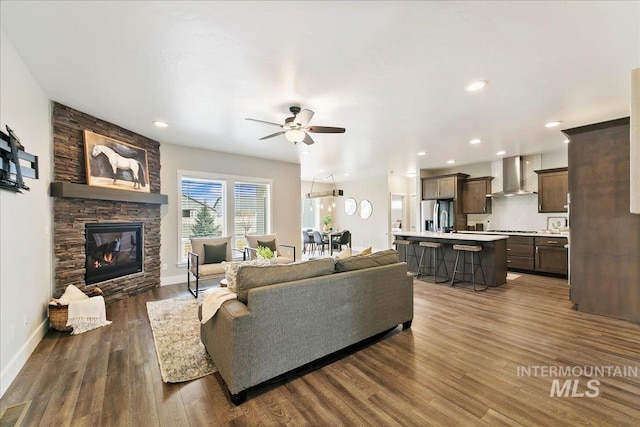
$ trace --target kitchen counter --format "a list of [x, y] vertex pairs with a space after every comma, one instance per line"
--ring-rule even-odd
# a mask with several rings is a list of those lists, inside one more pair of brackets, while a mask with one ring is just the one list
[[464, 230], [457, 233], [466, 234], [478, 234], [493, 235], [516, 236], [543, 237], [569, 237], [569, 233], [550, 233], [528, 232], [516, 232], [508, 233], [510, 232], [487, 231], [468, 231]]
[[[480, 253], [482, 266], [489, 286], [499, 286], [506, 283], [507, 263], [507, 245], [508, 235], [498, 234], [448, 233], [395, 231], [390, 234], [399, 238], [416, 242], [425, 241], [441, 242], [443, 246], [443, 254], [449, 277], [452, 276], [457, 251], [453, 250], [453, 244], [479, 245], [484, 248]], [[407, 259], [409, 271], [417, 271], [418, 261], [412, 256], [414, 249], [417, 259], [421, 257], [423, 248], [417, 244], [410, 247]], [[426, 271], [431, 262], [431, 258], [426, 250], [423, 260], [423, 270]], [[465, 267], [465, 280], [470, 280], [471, 265], [469, 256], [467, 256], [468, 263]], [[398, 245], [401, 260], [405, 260], [405, 246]], [[478, 268], [476, 279], [483, 280]], [[460, 279], [462, 275], [457, 275], [456, 280]], [[471, 286], [462, 284], [457, 286]], [[421, 272], [420, 276], [427, 275]], [[460, 261], [462, 264], [462, 255]]]
[[391, 233], [392, 235], [410, 237], [449, 240], [457, 240], [477, 242], [491, 242], [508, 238], [508, 236], [503, 233], [493, 233], [471, 232], [446, 233], [426, 232], [412, 232], [396, 231]]

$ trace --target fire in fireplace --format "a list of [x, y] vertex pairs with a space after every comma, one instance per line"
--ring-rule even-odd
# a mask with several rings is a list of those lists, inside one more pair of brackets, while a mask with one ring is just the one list
[[85, 224], [86, 246], [86, 268], [85, 281], [87, 285], [143, 271], [143, 223], [104, 223], [100, 224]]

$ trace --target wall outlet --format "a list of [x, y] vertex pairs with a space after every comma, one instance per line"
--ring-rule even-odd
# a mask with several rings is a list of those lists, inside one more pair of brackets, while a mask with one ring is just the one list
[[168, 264], [164, 263], [162, 265], [162, 270], [167, 271], [168, 269]]

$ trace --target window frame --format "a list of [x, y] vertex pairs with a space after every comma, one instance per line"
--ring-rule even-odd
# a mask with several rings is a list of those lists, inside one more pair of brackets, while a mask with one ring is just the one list
[[183, 178], [192, 179], [216, 181], [222, 181], [224, 189], [223, 205], [224, 215], [224, 222], [222, 230], [222, 236], [227, 236], [231, 235], [234, 242], [236, 238], [235, 234], [235, 187], [236, 183], [267, 185], [268, 203], [267, 213], [268, 217], [266, 223], [269, 234], [273, 228], [273, 179], [217, 173], [199, 171], [181, 170], [177, 170], [177, 197], [178, 201], [176, 209], [178, 214], [177, 223], [177, 267], [185, 267], [187, 264], [186, 257], [182, 260], [182, 212], [183, 208], [182, 203], [182, 182]]

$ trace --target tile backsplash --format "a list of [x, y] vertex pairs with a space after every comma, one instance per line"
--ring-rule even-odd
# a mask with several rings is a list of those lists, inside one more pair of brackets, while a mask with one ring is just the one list
[[521, 195], [510, 197], [494, 197], [492, 201], [492, 214], [472, 214], [468, 215], [468, 224], [473, 225], [478, 223], [482, 223], [485, 230], [499, 229], [500, 230], [510, 230], [533, 231], [547, 229], [547, 219], [550, 217], [561, 217], [568, 218], [567, 213], [538, 213], [538, 194], [531, 194], [529, 195]]

